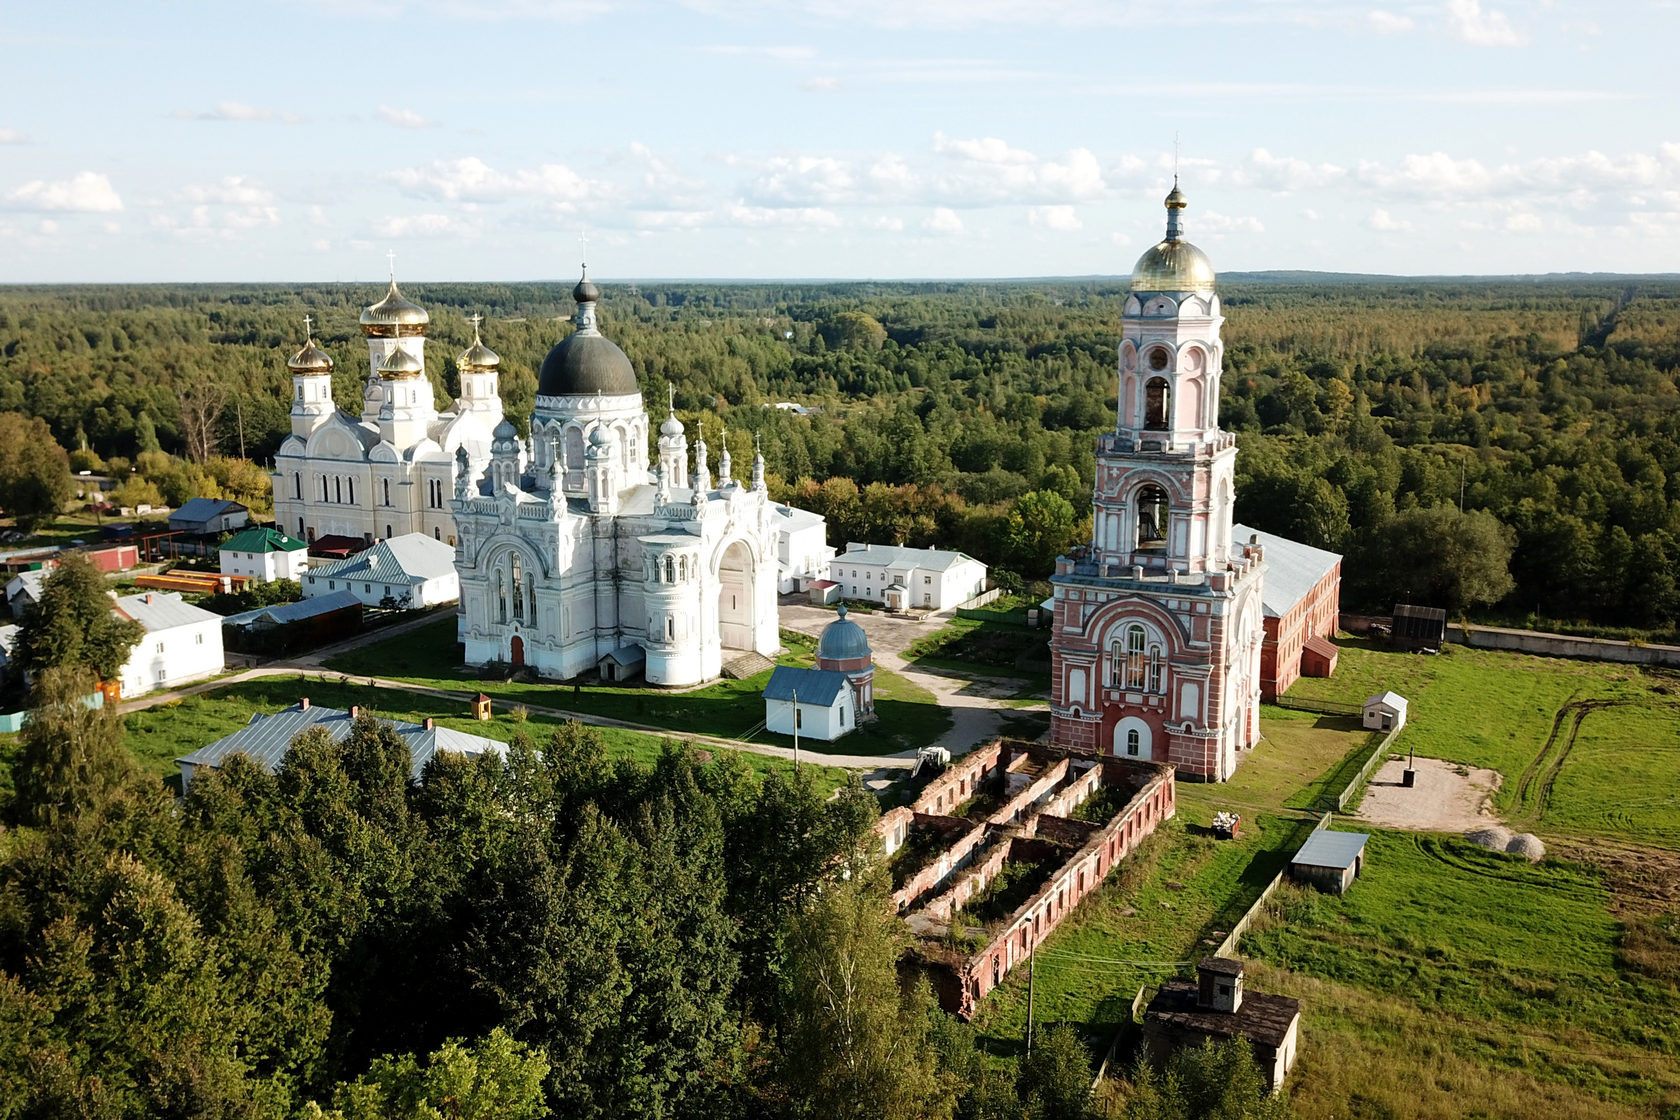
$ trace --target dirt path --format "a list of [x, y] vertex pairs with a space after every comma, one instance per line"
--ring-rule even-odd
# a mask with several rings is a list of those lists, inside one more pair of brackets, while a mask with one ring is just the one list
[[1501, 822], [1491, 809], [1492, 796], [1502, 782], [1498, 771], [1466, 768], [1440, 759], [1416, 758], [1416, 784], [1410, 789], [1402, 785], [1405, 760], [1388, 760], [1376, 771], [1367, 787], [1356, 818], [1381, 827], [1423, 831], [1461, 833]]
[[[935, 742], [956, 757], [998, 736], [1003, 721], [1014, 709], [1000, 702], [1026, 685], [1026, 681], [988, 676], [967, 676], [947, 671], [933, 672], [910, 665], [902, 655], [912, 642], [943, 627], [945, 620], [935, 616], [922, 623], [878, 613], [853, 612], [848, 617], [863, 627], [878, 665], [899, 674], [932, 692], [952, 716], [952, 727]], [[835, 611], [786, 600], [780, 606], [781, 626], [816, 637], [836, 617]], [[914, 751], [896, 757], [913, 757]]]

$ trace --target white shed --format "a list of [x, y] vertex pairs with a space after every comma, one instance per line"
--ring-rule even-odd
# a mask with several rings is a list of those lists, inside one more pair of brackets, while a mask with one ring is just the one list
[[1367, 729], [1385, 731], [1398, 730], [1404, 726], [1407, 717], [1408, 703], [1405, 698], [1392, 691], [1386, 691], [1372, 696], [1365, 701], [1363, 707], [1363, 726]]
[[766, 727], [770, 732], [792, 736], [797, 728], [800, 737], [831, 741], [855, 729], [857, 721], [854, 694], [845, 672], [777, 665], [765, 687]]

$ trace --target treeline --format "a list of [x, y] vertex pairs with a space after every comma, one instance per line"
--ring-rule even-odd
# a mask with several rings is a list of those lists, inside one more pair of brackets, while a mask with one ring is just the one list
[[[1347, 604], [1380, 609], [1402, 595], [1509, 618], [1536, 615], [1658, 630], [1675, 625], [1680, 554], [1679, 283], [1585, 278], [1490, 281], [1223, 280], [1227, 356], [1221, 421], [1241, 438], [1238, 514], [1245, 522], [1344, 552]], [[858, 487], [857, 508], [839, 494], [833, 544], [858, 536], [958, 547], [1029, 578], [1044, 575], [1065, 540], [1079, 540], [1088, 514], [1095, 437], [1114, 423], [1116, 341], [1125, 283], [605, 285], [602, 326], [631, 355], [655, 413], [670, 381], [692, 442], [697, 422], [715, 449], [726, 424], [735, 461], [748, 462], [756, 437], [784, 497], [843, 478]], [[367, 356], [355, 318], [380, 287], [16, 288], [0, 294], [0, 407], [43, 417], [66, 447], [78, 447], [78, 425], [95, 453], [131, 457], [146, 422], [169, 452], [270, 455], [286, 433], [289, 383], [283, 361], [298, 344], [305, 310], [317, 317], [317, 337], [338, 360], [335, 393], [357, 412]], [[503, 356], [503, 394], [515, 423], [526, 422], [542, 355], [569, 330], [569, 283], [512, 285], [412, 285], [406, 292], [433, 312], [427, 366], [442, 403], [454, 388], [453, 356], [471, 339], [466, 314], [484, 311], [486, 341]], [[1493, 563], [1439, 573], [1492, 552]], [[785, 400], [810, 413], [768, 407]]]

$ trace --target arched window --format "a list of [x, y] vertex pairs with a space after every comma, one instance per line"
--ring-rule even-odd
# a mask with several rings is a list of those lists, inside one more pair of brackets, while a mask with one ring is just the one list
[[440, 528], [434, 527], [434, 540], [441, 541], [442, 537]]
[[[1170, 389], [1167, 379], [1157, 377], [1149, 380], [1145, 387], [1145, 430], [1166, 431], [1170, 426]], [[1152, 363], [1161, 352], [1157, 351], [1151, 354]]]
[[342, 476], [334, 476], [334, 493], [336, 502], [342, 503], [343, 499], [343, 481]]
[[1129, 626], [1126, 632], [1127, 651], [1126, 666], [1126, 687], [1133, 689], [1142, 689], [1145, 681], [1145, 631], [1140, 625]]
[[534, 583], [534, 577], [528, 574], [526, 578], [525, 588], [528, 617], [534, 625], [538, 617], [536, 607]]
[[520, 554], [514, 552], [511, 558], [511, 582], [514, 598], [514, 621], [523, 621], [525, 617], [525, 600], [521, 592], [524, 584]]
[[329, 485], [327, 476], [323, 475], [320, 476], [321, 490], [321, 501], [325, 502], [329, 500]]
[[383, 494], [383, 504], [387, 506], [391, 506], [390, 483], [389, 479], [382, 480]]
[[1163, 549], [1166, 545], [1169, 507], [1166, 493], [1160, 486], [1146, 485], [1139, 490], [1136, 505], [1136, 549]]
[[354, 478], [350, 476], [347, 480], [348, 502], [355, 505]]
[[565, 434], [565, 461], [563, 465], [567, 470], [580, 470], [584, 464], [584, 447], [583, 438], [580, 428], [573, 427], [568, 429]]
[[508, 609], [505, 574], [498, 568], [496, 575], [496, 588], [498, 603], [498, 621], [504, 624], [508, 621]]
[[305, 525], [304, 518], [300, 516], [298, 519], [298, 533], [301, 538], [305, 535]]
[[294, 472], [294, 498], [301, 501], [301, 472]]
[[385, 526], [385, 539], [389, 540], [393, 535], [391, 524], [387, 523]]
[[1163, 692], [1163, 670], [1162, 651], [1159, 645], [1152, 644], [1149, 648], [1147, 669], [1148, 675], [1148, 681], [1147, 688], [1149, 692], [1158, 694]]
[[669, 583], [675, 582], [675, 564], [673, 556], [667, 555], [664, 560], [664, 582]]
[[1137, 757], [1140, 752], [1140, 733], [1135, 727], [1127, 731], [1126, 738], [1126, 746], [1128, 756]]
[[1123, 664], [1123, 653], [1121, 640], [1116, 639], [1111, 644], [1110, 686], [1116, 688], [1121, 687], [1123, 678], [1122, 668]]

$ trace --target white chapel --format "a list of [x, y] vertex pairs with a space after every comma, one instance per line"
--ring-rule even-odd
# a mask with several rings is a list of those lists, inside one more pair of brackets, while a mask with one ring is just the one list
[[[691, 454], [685, 430], [672, 409], [653, 435], [634, 370], [625, 352], [600, 332], [596, 311], [599, 289], [585, 277], [574, 289], [576, 330], [554, 347], [542, 363], [528, 447], [506, 419], [495, 428], [487, 464], [478, 463], [465, 443], [454, 449], [457, 466], [451, 503], [460, 587], [458, 625], [467, 663], [525, 665], [550, 678], [567, 678], [608, 665], [615, 680], [639, 667], [653, 685], [686, 685], [716, 677], [735, 655], [774, 653], [780, 647], [776, 602], [780, 523], [788, 520], [769, 499], [760, 452], [745, 479], [736, 477], [726, 443], [714, 473], [702, 431]], [[656, 440], [657, 464], [646, 466], [652, 440]]]
[[458, 455], [463, 452], [472, 471], [480, 473], [490, 458], [492, 437], [504, 414], [498, 391], [498, 358], [475, 333], [474, 343], [456, 359], [461, 390], [451, 409], [439, 413], [425, 368], [424, 349], [429, 313], [400, 294], [393, 275], [386, 297], [364, 310], [359, 320], [368, 345], [369, 369], [360, 417], [336, 407], [332, 394], [333, 359], [315, 344], [306, 318], [306, 344], [287, 362], [293, 378], [292, 432], [276, 454], [273, 483], [276, 527], [310, 543], [327, 536], [369, 542], [415, 532], [452, 544], [455, 531], [449, 507]]

